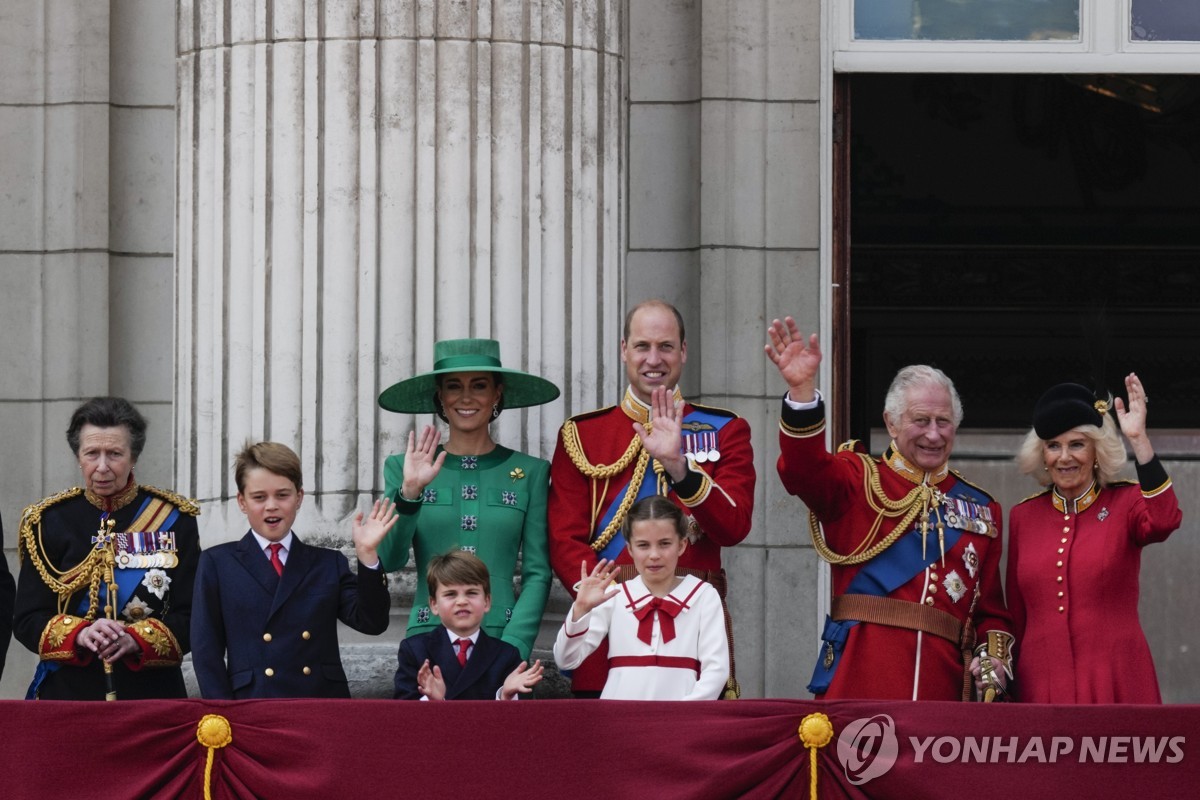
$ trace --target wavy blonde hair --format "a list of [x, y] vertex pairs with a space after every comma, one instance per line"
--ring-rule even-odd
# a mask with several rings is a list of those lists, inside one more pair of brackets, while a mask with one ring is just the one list
[[[1104, 414], [1101, 428], [1094, 425], [1082, 425], [1069, 430], [1081, 433], [1093, 442], [1096, 454], [1097, 476], [1101, 486], [1107, 486], [1117, 480], [1127, 460], [1127, 455], [1112, 412]], [[1031, 476], [1042, 486], [1052, 485], [1052, 478], [1046, 469], [1043, 446], [1045, 441], [1031, 428], [1024, 439], [1015, 459], [1020, 472]]]

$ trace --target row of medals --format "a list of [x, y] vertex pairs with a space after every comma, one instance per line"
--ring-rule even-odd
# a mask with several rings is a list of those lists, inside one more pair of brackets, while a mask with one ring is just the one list
[[[179, 562], [177, 554], [170, 550], [160, 549], [153, 553], [145, 552], [141, 553], [124, 551], [118, 544], [118, 552], [116, 558], [117, 566], [123, 569], [151, 569], [155, 568], [166, 569], [176, 567]], [[169, 546], [173, 547], [173, 540]], [[155, 536], [151, 532], [149, 536]]]
[[716, 462], [720, 457], [718, 446], [717, 432], [713, 431], [684, 435], [684, 454], [686, 458], [697, 463]]

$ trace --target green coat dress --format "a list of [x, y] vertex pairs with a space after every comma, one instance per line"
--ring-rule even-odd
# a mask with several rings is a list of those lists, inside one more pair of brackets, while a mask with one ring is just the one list
[[[404, 455], [389, 456], [385, 463], [385, 493], [396, 503], [400, 518], [379, 547], [378, 554], [386, 571], [394, 571], [407, 566], [410, 547], [415, 554], [418, 581], [406, 637], [432, 630], [441, 622], [430, 610], [426, 574], [429, 559], [457, 547], [474, 552], [487, 566], [491, 576], [491, 609], [484, 618], [483, 628], [488, 634], [513, 644], [527, 660], [538, 632], [551, 581], [547, 536], [548, 462], [498, 445], [491, 453], [475, 457], [448, 455], [436, 478], [426, 488], [420, 501], [410, 502], [399, 498], [402, 483]], [[516, 599], [513, 582], [518, 556], [521, 552], [521, 596]]]

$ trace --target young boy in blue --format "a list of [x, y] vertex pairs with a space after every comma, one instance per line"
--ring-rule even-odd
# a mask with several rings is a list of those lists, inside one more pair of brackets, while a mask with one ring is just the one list
[[489, 572], [483, 561], [467, 551], [455, 550], [432, 558], [426, 573], [432, 613], [440, 618], [441, 626], [401, 641], [398, 657], [399, 664], [395, 677], [395, 697], [399, 699], [440, 700], [445, 699], [487, 700], [494, 699], [510, 700], [529, 692], [542, 679], [543, 669], [540, 659], [530, 668], [513, 645], [488, 635], [480, 626], [491, 605]]
[[338, 620], [366, 634], [381, 634], [389, 624], [390, 594], [375, 550], [398, 517], [388, 500], [377, 501], [367, 520], [360, 511], [354, 519], [352, 536], [359, 564], [357, 576], [350, 571], [347, 558], [337, 550], [307, 545], [291, 530], [304, 496], [300, 460], [290, 448], [272, 441], [245, 446], [234, 462], [239, 506], [248, 519], [251, 530], [241, 539], [202, 551], [197, 572], [191, 621], [193, 663], [203, 698], [216, 699], [281, 698], [290, 697], [347, 698], [351, 696], [340, 656], [337, 635]]

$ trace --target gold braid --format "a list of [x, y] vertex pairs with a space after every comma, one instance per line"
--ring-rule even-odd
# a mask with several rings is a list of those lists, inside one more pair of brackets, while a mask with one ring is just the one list
[[24, 510], [20, 524], [18, 538], [18, 556], [28, 554], [31, 562], [47, 587], [58, 595], [59, 613], [64, 613], [71, 596], [87, 584], [88, 588], [89, 608], [84, 618], [89, 621], [94, 620], [98, 604], [98, 591], [104, 569], [104, 550], [93, 548], [80, 563], [66, 570], [59, 570], [48, 560], [42, 540], [42, 514], [48, 507], [81, 494], [83, 489], [76, 487], [58, 493], [29, 506]]
[[[615, 536], [640, 490], [649, 461], [649, 454], [642, 448], [640, 437], [635, 434], [626, 450], [618, 460], [611, 465], [593, 465], [584, 454], [577, 427], [572, 419], [563, 424], [563, 440], [564, 448], [576, 468], [586, 477], [592, 480], [593, 490], [592, 527], [599, 514], [595, 497], [595, 482], [602, 479], [606, 481], [626, 470], [636, 457], [637, 461], [627, 490], [611, 521], [600, 534], [589, 544], [595, 553], [601, 552]], [[652, 423], [644, 425], [648, 434], [651, 430]]]
[[[864, 539], [850, 554], [842, 555], [832, 550], [823, 537], [817, 515], [810, 510], [809, 517], [810, 531], [815, 548], [820, 556], [829, 563], [840, 566], [860, 564], [874, 558], [908, 530], [908, 526], [923, 511], [928, 515], [930, 504], [937, 491], [923, 482], [899, 500], [890, 500], [881, 486], [878, 468], [873, 458], [866, 454], [856, 453], [864, 463], [864, 494], [872, 510], [877, 512], [877, 517]], [[881, 541], [874, 543], [884, 517], [889, 518], [903, 517]]]

